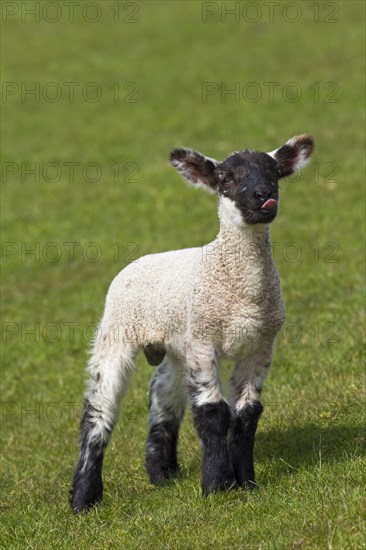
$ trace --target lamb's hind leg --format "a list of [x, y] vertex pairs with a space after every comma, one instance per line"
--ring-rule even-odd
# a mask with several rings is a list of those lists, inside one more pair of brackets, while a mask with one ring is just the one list
[[103, 492], [102, 473], [102, 467], [104, 452], [110, 438], [111, 433], [118, 418], [120, 400], [126, 389], [130, 371], [133, 364], [134, 353], [130, 347], [110, 344], [110, 335], [102, 334], [94, 344], [94, 350], [88, 367], [90, 375], [89, 387], [85, 395], [84, 408], [80, 425], [80, 453], [78, 463], [73, 478], [70, 494], [70, 503], [74, 512], [86, 511], [95, 504], [101, 501]]
[[229, 445], [231, 459], [234, 469], [236, 481], [238, 485], [249, 489], [253, 489], [255, 485], [254, 458], [254, 441], [258, 422], [263, 410], [263, 406], [261, 402], [261, 394], [263, 383], [269, 368], [271, 359], [270, 354], [262, 355], [260, 355], [244, 359], [236, 363], [233, 373], [231, 381], [233, 388], [233, 408], [234, 414], [230, 430]]
[[152, 483], [161, 484], [178, 470], [177, 453], [177, 445], [179, 429], [184, 413], [186, 402], [186, 390], [183, 380], [182, 366], [173, 359], [167, 353], [152, 378], [150, 388], [149, 417], [149, 433], [147, 441], [146, 458], [146, 468]]
[[219, 381], [217, 357], [212, 346], [200, 343], [190, 353], [187, 359], [189, 392], [192, 404], [192, 409], [195, 426], [201, 441], [203, 454], [202, 465], [202, 491], [205, 496], [213, 492], [226, 490], [235, 485], [235, 478], [227, 446], [227, 439], [231, 416], [230, 406], [224, 399]]

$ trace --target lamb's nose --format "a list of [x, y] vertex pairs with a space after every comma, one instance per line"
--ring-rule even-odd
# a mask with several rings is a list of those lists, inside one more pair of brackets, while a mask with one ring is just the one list
[[271, 191], [258, 191], [254, 193], [254, 195], [255, 197], [261, 199], [261, 200], [265, 200], [271, 197], [272, 193]]

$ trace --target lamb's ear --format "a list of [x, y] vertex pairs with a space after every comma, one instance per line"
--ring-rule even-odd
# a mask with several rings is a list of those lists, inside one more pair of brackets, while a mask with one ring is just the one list
[[195, 187], [201, 187], [209, 191], [213, 192], [217, 191], [218, 183], [215, 173], [215, 169], [218, 163], [216, 160], [205, 156], [189, 148], [176, 148], [171, 151], [170, 156], [170, 162], [187, 181]]
[[290, 139], [281, 147], [267, 154], [277, 161], [279, 172], [281, 178], [291, 175], [292, 173], [306, 165], [314, 149], [314, 141], [312, 137], [308, 135], [302, 135], [298, 136], [295, 136]]

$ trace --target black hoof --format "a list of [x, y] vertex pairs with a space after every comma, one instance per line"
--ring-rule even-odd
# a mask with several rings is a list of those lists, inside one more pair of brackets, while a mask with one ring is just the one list
[[94, 506], [98, 504], [102, 501], [103, 493], [103, 485], [101, 475], [90, 475], [84, 476], [77, 470], [74, 476], [72, 486], [69, 496], [69, 502], [74, 513], [85, 512], [89, 511]]
[[87, 512], [96, 505], [101, 504], [103, 493], [103, 486], [101, 485], [100, 487], [91, 489], [86, 491], [82, 489], [76, 489], [74, 488], [70, 490], [70, 495], [69, 499], [71, 507], [74, 513]]
[[164, 483], [179, 473], [180, 469], [177, 462], [172, 461], [168, 464], [164, 464], [160, 461], [156, 461], [156, 457], [151, 457], [147, 456], [145, 465], [149, 478], [152, 483], [156, 485], [160, 485]]
[[256, 484], [255, 480], [246, 480], [240, 484], [240, 487], [245, 490], [247, 490], [251, 492], [255, 490]]
[[177, 448], [178, 428], [174, 423], [157, 425], [150, 429], [147, 444], [145, 466], [150, 480], [153, 484], [160, 485], [174, 476], [179, 470], [177, 459]]
[[238, 489], [238, 485], [237, 485], [233, 471], [228, 471], [227, 474], [219, 477], [208, 479], [202, 481], [202, 493], [204, 497], [206, 497], [211, 494], [219, 492], [225, 492], [234, 489]]

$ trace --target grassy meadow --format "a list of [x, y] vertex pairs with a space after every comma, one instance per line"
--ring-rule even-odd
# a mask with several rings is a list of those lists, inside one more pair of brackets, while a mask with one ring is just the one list
[[[2, 2], [2, 256], [1, 485], [0, 548], [254, 549], [365, 549], [365, 424], [364, 319], [364, 93], [364, 5], [363, 1], [272, 3], [175, 1], [79, 2], [72, 14], [68, 3], [30, 2]], [[144, 466], [149, 381], [153, 371], [141, 355], [104, 463], [104, 504], [87, 515], [72, 516], [67, 494], [78, 453], [78, 428], [88, 348], [111, 280], [126, 264], [144, 254], [206, 244], [218, 233], [215, 197], [188, 188], [166, 161], [172, 146], [188, 146], [221, 160], [231, 151], [248, 148], [269, 152], [299, 133], [312, 133], [317, 143], [312, 162], [299, 177], [281, 182], [281, 212], [272, 226], [273, 247], [287, 309], [287, 323], [278, 338], [273, 364], [263, 392], [264, 413], [258, 428], [255, 453], [258, 488], [252, 495], [240, 491], [200, 498], [200, 450], [188, 410], [181, 431], [179, 450], [181, 476], [159, 489], [149, 483]], [[231, 365], [223, 364], [224, 380]]]

